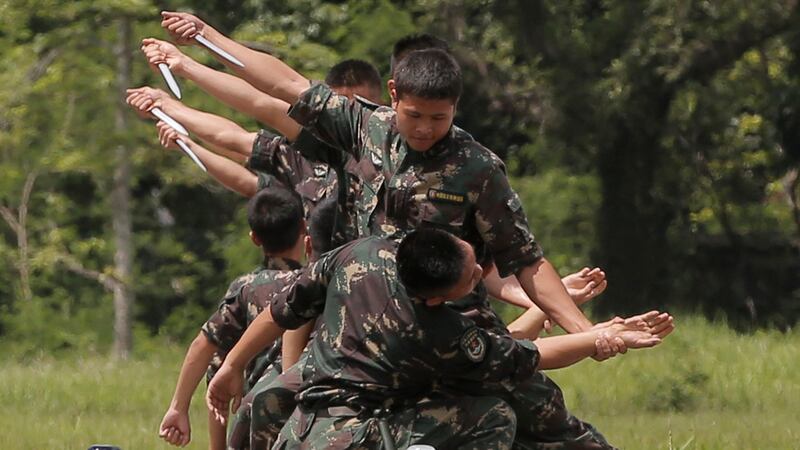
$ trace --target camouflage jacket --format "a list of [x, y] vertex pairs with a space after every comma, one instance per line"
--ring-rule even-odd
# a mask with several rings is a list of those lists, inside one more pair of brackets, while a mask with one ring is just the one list
[[306, 130], [302, 130], [296, 140], [290, 144], [283, 138], [262, 129], [254, 142], [252, 153], [246, 166], [258, 174], [258, 190], [268, 186], [276, 180], [286, 186], [292, 187], [302, 196], [307, 220], [311, 211], [322, 200], [335, 191], [337, 198], [337, 212], [332, 236], [333, 248], [355, 239], [357, 235], [355, 226], [354, 201], [356, 194], [360, 191], [358, 179], [346, 173], [341, 167], [329, 164], [329, 155], [340, 152], [323, 143]]
[[[283, 137], [262, 129], [254, 141], [251, 155], [246, 164], [247, 168], [258, 174], [258, 190], [267, 187], [276, 180], [285, 186], [293, 188], [301, 195], [307, 220], [311, 210], [322, 200], [336, 190], [337, 179], [334, 171], [329, 168], [327, 164], [321, 163], [313, 163], [303, 158], [297, 150]], [[311, 136], [304, 139], [303, 142], [322, 144]]]
[[[300, 264], [293, 260], [267, 257], [262, 265], [254, 271], [238, 278], [231, 283], [218, 309], [204, 324], [201, 329], [210, 342], [218, 347], [217, 355], [222, 359], [233, 348], [249, 325], [265, 307], [269, 305], [274, 294], [282, 290], [296, 278]], [[266, 369], [280, 359], [280, 340], [253, 360], [247, 370], [249, 380], [256, 381]], [[212, 367], [211, 372], [215, 372], [219, 367]], [[213, 378], [213, 373], [207, 374]]]
[[535, 372], [539, 353], [530, 341], [516, 341], [507, 334], [496, 334], [477, 327], [475, 323], [445, 305], [428, 307], [421, 300], [409, 296], [397, 277], [395, 258], [396, 242], [372, 236], [354, 241], [325, 254], [321, 259], [301, 270], [296, 281], [284, 292], [275, 296], [270, 307], [275, 322], [283, 328], [297, 328], [305, 322], [319, 316], [321, 320], [303, 372], [303, 384], [298, 399], [308, 407], [349, 406], [356, 408], [390, 407], [397, 402], [429, 393], [439, 378], [498, 382], [528, 378]]
[[388, 107], [366, 106], [364, 100], [349, 101], [346, 97], [335, 95], [325, 84], [315, 84], [301, 96], [289, 112], [290, 116], [323, 141], [342, 152], [349, 152], [353, 160], [331, 159], [330, 164], [346, 165], [342, 168], [363, 183], [355, 200], [355, 213], [359, 236], [375, 235], [401, 237], [404, 232], [425, 225], [440, 227], [475, 245], [480, 255], [485, 250], [492, 256], [502, 276], [506, 276], [536, 262], [543, 254], [530, 231], [519, 197], [510, 187], [503, 162], [495, 155], [462, 130], [452, 127], [448, 135], [426, 152], [417, 152], [410, 149], [397, 131], [395, 110]]

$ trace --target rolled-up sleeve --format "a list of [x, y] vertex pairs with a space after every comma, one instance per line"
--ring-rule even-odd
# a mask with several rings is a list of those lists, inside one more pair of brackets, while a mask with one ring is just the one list
[[337, 95], [326, 85], [322, 83], [315, 83], [307, 90], [301, 94], [298, 100], [289, 110], [289, 116], [325, 143], [339, 150], [347, 152], [357, 157], [361, 142], [361, 126], [366, 122], [371, 111], [363, 107], [359, 102], [350, 100], [345, 96]]
[[499, 272], [502, 277], [517, 273], [523, 268], [535, 263], [543, 257], [543, 252], [529, 229], [527, 218], [518, 195], [511, 187], [502, 166], [498, 165], [489, 173], [483, 185], [476, 204], [476, 223], [480, 234], [493, 258]]

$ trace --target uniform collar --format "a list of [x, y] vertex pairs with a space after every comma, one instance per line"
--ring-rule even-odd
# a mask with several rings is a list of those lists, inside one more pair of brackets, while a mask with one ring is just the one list
[[302, 267], [300, 263], [294, 260], [286, 258], [270, 256], [265, 256], [265, 257], [262, 263], [263, 270], [278, 270], [282, 271], [299, 269]]
[[410, 148], [405, 140], [403, 141], [409, 155], [413, 155], [412, 159], [416, 161], [438, 159], [449, 154], [453, 148], [453, 144], [455, 137], [455, 129], [451, 124], [451, 127], [447, 134], [426, 151], [422, 152], [417, 151]]

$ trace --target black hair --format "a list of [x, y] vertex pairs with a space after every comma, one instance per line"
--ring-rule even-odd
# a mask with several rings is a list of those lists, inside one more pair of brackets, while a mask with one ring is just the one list
[[390, 60], [390, 72], [393, 77], [397, 65], [412, 51], [436, 48], [448, 52], [450, 51], [448, 43], [444, 40], [429, 34], [412, 34], [404, 37], [397, 41], [394, 45]]
[[336, 216], [337, 199], [331, 196], [318, 203], [310, 215], [308, 227], [312, 243], [313, 256], [316, 257], [332, 249], [332, 237]]
[[272, 186], [258, 192], [248, 201], [248, 223], [255, 236], [261, 241], [262, 249], [267, 253], [273, 253], [285, 251], [294, 246], [303, 230], [304, 220], [304, 213], [302, 201], [300, 195], [295, 191], [282, 186]]
[[365, 86], [376, 89], [379, 93], [382, 88], [382, 83], [380, 75], [376, 67], [368, 62], [358, 59], [347, 59], [336, 64], [329, 70], [325, 80], [326, 85], [334, 88], [343, 87], [352, 87]]
[[398, 101], [405, 95], [411, 95], [425, 99], [438, 100], [452, 100], [454, 104], [461, 95], [462, 85], [461, 71], [459, 65], [449, 53], [438, 49], [427, 49], [410, 52], [398, 65], [394, 75], [395, 87]]
[[421, 228], [411, 232], [400, 242], [396, 257], [399, 277], [409, 294], [425, 297], [440, 295], [456, 285], [463, 273], [466, 256], [456, 237], [448, 232], [434, 228]]

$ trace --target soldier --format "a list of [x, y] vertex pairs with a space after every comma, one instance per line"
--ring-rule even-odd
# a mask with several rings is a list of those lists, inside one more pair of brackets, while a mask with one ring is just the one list
[[[356, 217], [355, 198], [359, 196], [362, 182], [360, 168], [349, 154], [320, 144], [284, 115], [288, 105], [253, 88], [269, 89], [268, 83], [258, 72], [259, 68], [270, 68], [274, 57], [250, 49], [223, 35], [195, 16], [187, 13], [162, 12], [162, 25], [179, 44], [196, 44], [193, 36], [200, 34], [246, 63], [247, 71], [216, 54], [213, 55], [246, 81], [211, 69], [192, 61], [171, 44], [155, 39], [143, 39], [143, 49], [153, 69], [159, 63], [167, 63], [178, 75], [190, 78], [208, 92], [233, 107], [253, 116], [275, 128], [288, 139], [296, 142], [294, 146], [306, 159], [330, 164], [337, 173], [337, 179], [347, 179], [347, 186], [342, 185], [338, 192], [339, 206], [335, 238], [338, 245], [360, 236], [370, 235], [369, 231], [359, 227]], [[326, 78], [326, 82], [334, 91], [346, 94], [355, 93], [367, 101], [360, 101], [363, 108], [376, 109], [380, 92], [376, 71], [366, 63], [351, 63], [345, 68], [333, 68]], [[605, 275], [600, 269], [586, 269], [563, 278], [563, 282], [571, 297], [580, 304], [603, 292], [606, 286]], [[390, 60], [392, 69], [411, 51], [428, 48], [449, 49], [446, 42], [431, 35], [423, 34], [407, 36], [396, 43]], [[488, 280], [492, 295], [501, 300], [527, 309], [534, 305], [516, 281], [508, 278], [502, 284], [495, 273]], [[394, 79], [387, 82], [390, 91], [394, 89]], [[519, 330], [530, 335], [537, 334], [530, 330]], [[492, 317], [494, 325], [499, 322]]]
[[[597, 339], [621, 338], [631, 348], [656, 346], [672, 327], [667, 315], [648, 315], [652, 327], [631, 320], [576, 334], [542, 339], [537, 345], [488, 331], [443, 304], [468, 294], [481, 279], [482, 271], [471, 245], [444, 231], [427, 227], [408, 234], [398, 246], [395, 242], [375, 237], [360, 239], [323, 255], [321, 259], [304, 269], [289, 289], [275, 297], [268, 310], [261, 314], [231, 352], [209, 387], [207, 402], [222, 416], [226, 415], [230, 398], [241, 396], [241, 370], [253, 354], [273, 340], [283, 328], [294, 328], [320, 315], [321, 324], [305, 364], [298, 408], [282, 431], [275, 448], [352, 448], [382, 448], [375, 410], [382, 410], [392, 438], [401, 448], [419, 442], [442, 448], [511, 448], [514, 433], [499, 425], [513, 416], [505, 403], [491, 396], [430, 397], [440, 379], [515, 385], [535, 375], [537, 368], [561, 368], [595, 353]], [[438, 413], [455, 410], [442, 417]]]
[[[188, 410], [192, 395], [205, 372], [210, 380], [214, 373], [213, 369], [205, 370], [215, 355], [224, 359], [225, 354], [233, 347], [247, 327], [269, 303], [272, 295], [285, 287], [296, 275], [295, 270], [300, 268], [299, 260], [308, 255], [313, 259], [329, 250], [330, 238], [332, 213], [313, 215], [309, 225], [309, 235], [305, 234], [305, 222], [302, 215], [302, 203], [297, 193], [286, 188], [277, 186], [258, 192], [248, 203], [248, 220], [251, 230], [250, 235], [254, 244], [262, 248], [265, 260], [256, 270], [233, 281], [225, 294], [219, 308], [202, 327], [201, 331], [192, 343], [185, 358], [171, 404], [161, 423], [159, 434], [171, 444], [185, 446], [191, 439]], [[245, 391], [264, 375], [276, 369], [275, 374], [280, 373], [280, 346], [276, 345], [261, 354], [248, 368], [248, 382]], [[333, 201], [320, 206], [319, 210], [333, 211]], [[221, 441], [224, 448], [224, 428]]]

